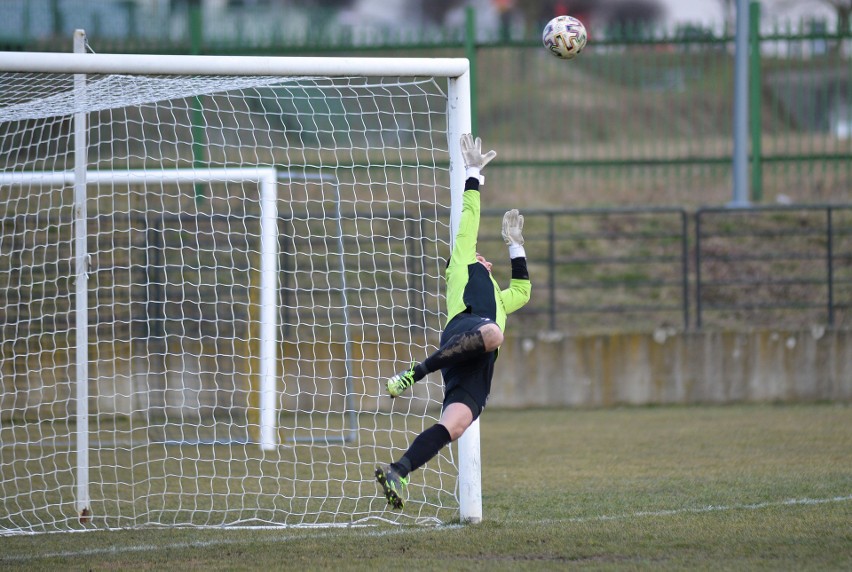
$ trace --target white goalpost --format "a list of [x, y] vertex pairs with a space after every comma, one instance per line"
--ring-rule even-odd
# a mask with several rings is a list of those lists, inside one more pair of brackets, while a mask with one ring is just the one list
[[445, 319], [443, 271], [460, 215], [465, 172], [457, 141], [471, 127], [468, 61], [450, 58], [296, 58], [0, 53], [0, 416], [0, 535], [146, 526], [334, 526], [386, 522], [405, 523], [478, 522], [482, 517], [478, 424], [414, 476], [404, 512], [389, 509], [372, 476], [375, 466], [395, 459], [440, 413], [441, 377], [429, 375], [408, 398], [388, 399], [381, 383], [403, 365], [434, 351]]

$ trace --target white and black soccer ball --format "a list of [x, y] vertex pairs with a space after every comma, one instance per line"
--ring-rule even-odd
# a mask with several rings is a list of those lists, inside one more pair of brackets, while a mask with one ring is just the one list
[[575, 58], [585, 47], [587, 40], [587, 32], [583, 23], [575, 17], [562, 15], [554, 18], [548, 22], [543, 31], [542, 38], [543, 44], [552, 54], [561, 59], [568, 60]]

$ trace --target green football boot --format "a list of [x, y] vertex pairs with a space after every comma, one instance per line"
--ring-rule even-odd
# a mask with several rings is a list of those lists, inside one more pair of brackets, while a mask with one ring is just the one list
[[389, 505], [396, 509], [402, 509], [404, 506], [404, 500], [402, 496], [403, 491], [409, 484], [409, 477], [401, 477], [394, 469], [389, 466], [376, 468], [375, 475], [378, 482], [382, 487], [386, 498]]
[[398, 373], [389, 379], [386, 384], [387, 391], [391, 398], [395, 398], [399, 396], [407, 389], [415, 383], [414, 372], [416, 362], [412, 364], [411, 368], [403, 372]]

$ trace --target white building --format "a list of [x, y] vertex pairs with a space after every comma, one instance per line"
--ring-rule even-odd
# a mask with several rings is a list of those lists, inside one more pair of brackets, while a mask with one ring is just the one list
[[[726, 22], [732, 26], [735, 18], [737, 0], [657, 0], [665, 7], [665, 25], [675, 25], [685, 23], [701, 24], [710, 27], [718, 27]], [[760, 0], [761, 20], [768, 24], [775, 22], [799, 22], [813, 20], [821, 20], [833, 23], [837, 20], [835, 12], [826, 0]]]

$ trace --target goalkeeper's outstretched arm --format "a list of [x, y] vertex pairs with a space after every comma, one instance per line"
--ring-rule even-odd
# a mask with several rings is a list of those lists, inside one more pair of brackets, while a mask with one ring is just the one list
[[482, 154], [482, 141], [478, 136], [475, 140], [471, 134], [463, 134], [460, 140], [460, 146], [465, 166], [465, 190], [462, 201], [462, 214], [458, 230], [454, 238], [454, 247], [449, 262], [464, 267], [476, 261], [476, 246], [479, 229], [480, 215], [480, 204], [479, 195], [480, 185], [484, 184], [483, 168], [496, 157], [496, 151], [492, 150]]
[[501, 295], [506, 313], [511, 313], [522, 307], [529, 301], [531, 294], [531, 284], [527, 267], [527, 262], [524, 244], [523, 230], [524, 218], [517, 209], [512, 209], [504, 214], [502, 226], [502, 236], [509, 249], [509, 255], [511, 260], [512, 274], [509, 288], [502, 291]]

